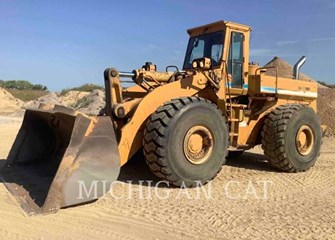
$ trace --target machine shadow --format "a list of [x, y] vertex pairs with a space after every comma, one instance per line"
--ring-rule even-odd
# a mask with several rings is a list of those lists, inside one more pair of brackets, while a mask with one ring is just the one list
[[[5, 166], [6, 162], [6, 159], [0, 159], [0, 169], [1, 169]], [[1, 179], [0, 177], [0, 180], [2, 183]]]
[[253, 170], [271, 172], [277, 172], [277, 170], [272, 167], [269, 163], [265, 156], [262, 154], [246, 152], [243, 153], [243, 154], [235, 158], [227, 158], [226, 165], [233, 167], [242, 168], [248, 170]]
[[[50, 169], [52, 172], [56, 172], [59, 164], [43, 164], [39, 163], [29, 164], [12, 165], [10, 168], [6, 167], [7, 161], [8, 160], [2, 159], [0, 161], [0, 182], [6, 184], [7, 189], [11, 192], [15, 189], [13, 195], [22, 195], [22, 190], [23, 189], [26, 190], [29, 195], [36, 205], [41, 208], [44, 204], [47, 198], [48, 193], [50, 189], [55, 173], [50, 174]], [[22, 189], [18, 190], [16, 186], [20, 186]]]
[[[143, 154], [138, 153], [121, 168], [119, 176], [117, 180], [121, 182], [137, 185], [150, 186], [155, 186], [160, 180], [151, 172], [146, 163]], [[278, 172], [268, 162], [266, 158], [263, 154], [259, 154], [246, 152], [238, 157], [234, 158], [227, 158], [226, 165], [231, 167], [242, 168], [248, 170], [253, 170], [269, 172]], [[157, 187], [168, 188], [177, 188], [172, 185], [168, 186], [165, 184], [158, 184]]]
[[[150, 170], [145, 161], [144, 157], [142, 153], [136, 153], [135, 156], [130, 159], [125, 165], [121, 167], [120, 173], [117, 180], [121, 182], [137, 185], [149, 186], [149, 182], [151, 183], [150, 185], [155, 185], [161, 180], [155, 176]], [[166, 188], [167, 187], [164, 183], [164, 186], [161, 186]]]

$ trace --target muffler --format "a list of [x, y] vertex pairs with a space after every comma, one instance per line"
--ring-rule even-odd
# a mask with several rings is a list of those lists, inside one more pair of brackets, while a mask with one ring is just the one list
[[306, 62], [306, 57], [304, 56], [302, 56], [294, 66], [293, 71], [293, 75], [294, 79], [299, 79], [300, 77], [300, 69], [305, 62]]
[[17, 200], [28, 215], [44, 214], [54, 212], [62, 208], [92, 201], [104, 195], [113, 181], [117, 179], [120, 169], [120, 159], [113, 125], [110, 117], [104, 116], [91, 118], [67, 108], [57, 106], [52, 110], [26, 110], [23, 122], [15, 141], [9, 154], [5, 165], [1, 170], [1, 175], [4, 183], [10, 192]]

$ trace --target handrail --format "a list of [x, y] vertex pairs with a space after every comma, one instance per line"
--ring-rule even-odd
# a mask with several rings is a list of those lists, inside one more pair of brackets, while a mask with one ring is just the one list
[[229, 81], [228, 66], [226, 61], [221, 62], [224, 64], [225, 68], [226, 81], [227, 85], [228, 94], [229, 98], [230, 112], [229, 119], [231, 123], [232, 121], [232, 103], [230, 88], [229, 83], [230, 83]]
[[273, 68], [277, 71], [275, 71], [276, 75], [275, 73], [276, 78], [275, 85], [275, 92], [277, 99], [278, 97], [278, 67], [276, 66], [269, 66], [267, 67], [261, 67], [256, 69], [255, 71], [255, 75], [257, 75], [257, 72], [263, 70], [265, 70]]

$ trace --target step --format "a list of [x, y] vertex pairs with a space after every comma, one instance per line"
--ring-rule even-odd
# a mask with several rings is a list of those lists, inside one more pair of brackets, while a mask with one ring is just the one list
[[250, 146], [246, 144], [244, 145], [239, 145], [241, 144], [237, 145], [237, 147], [235, 148], [240, 149], [247, 149], [245, 150], [250, 149]]
[[227, 103], [228, 107], [230, 106], [238, 108], [246, 108], [247, 106], [248, 105], [238, 104], [231, 104]]

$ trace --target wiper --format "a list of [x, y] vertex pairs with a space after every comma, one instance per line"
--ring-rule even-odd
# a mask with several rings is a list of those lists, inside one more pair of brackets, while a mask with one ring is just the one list
[[197, 37], [195, 41], [196, 42], [194, 42], [192, 47], [190, 49], [187, 54], [188, 55], [192, 52], [195, 47], [198, 47], [199, 43], [199, 39]]

